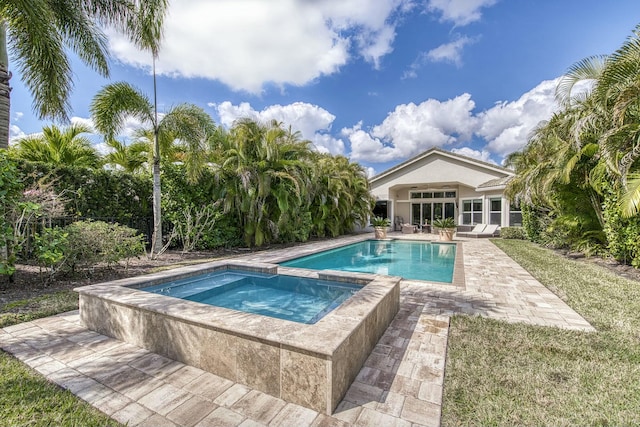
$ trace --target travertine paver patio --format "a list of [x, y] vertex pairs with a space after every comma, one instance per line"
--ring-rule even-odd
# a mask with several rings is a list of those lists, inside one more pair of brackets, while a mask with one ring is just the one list
[[[353, 426], [439, 426], [449, 317], [457, 313], [485, 316], [502, 320], [589, 331], [594, 330], [587, 322], [508, 257], [488, 240], [474, 239], [463, 242], [465, 287], [403, 280], [400, 311], [375, 348], [332, 417], [284, 401], [214, 375], [88, 330], [80, 324], [77, 311], [0, 329], [0, 346], [54, 382], [69, 390], [118, 421], [133, 426]], [[241, 258], [272, 262], [291, 255], [291, 249], [246, 255]], [[327, 241], [294, 248], [297, 256], [336, 245], [337, 241]], [[432, 239], [431, 235], [398, 235], [393, 237]], [[340, 242], [361, 240], [369, 236], [341, 238]]]

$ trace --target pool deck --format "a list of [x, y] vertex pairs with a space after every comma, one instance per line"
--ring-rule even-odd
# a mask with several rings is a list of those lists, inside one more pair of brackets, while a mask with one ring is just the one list
[[[430, 282], [406, 281], [401, 282], [400, 311], [378, 343], [333, 415], [328, 416], [282, 400], [206, 372], [88, 330], [81, 324], [76, 311], [0, 329], [0, 347], [60, 386], [70, 391], [119, 422], [134, 426], [378, 426], [439, 426], [449, 321], [453, 314], [479, 315], [499, 320], [593, 332], [591, 325], [487, 239], [454, 239], [463, 247], [464, 282], [455, 286]], [[296, 257], [350, 242], [371, 238], [371, 233], [294, 247]], [[238, 259], [264, 262], [275, 262], [292, 257], [292, 248], [247, 254]], [[435, 235], [390, 233], [390, 238], [435, 240]]]

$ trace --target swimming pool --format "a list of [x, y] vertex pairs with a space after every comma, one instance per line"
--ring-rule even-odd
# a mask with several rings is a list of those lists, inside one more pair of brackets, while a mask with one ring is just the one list
[[216, 306], [308, 324], [315, 323], [363, 287], [362, 286], [309, 278], [244, 272], [230, 270], [204, 274], [162, 284], [141, 288], [141, 290]]
[[456, 257], [456, 244], [446, 243], [396, 240], [367, 240], [365, 241], [303, 257], [281, 262], [281, 266], [319, 270], [335, 270], [400, 276], [406, 279], [451, 283], [453, 279], [454, 266]]

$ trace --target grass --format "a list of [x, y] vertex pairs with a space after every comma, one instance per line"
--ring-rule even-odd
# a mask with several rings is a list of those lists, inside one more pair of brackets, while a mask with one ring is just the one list
[[71, 392], [61, 389], [57, 386], [47, 381], [40, 375], [26, 366], [10, 355], [0, 351], [0, 402], [1, 424], [7, 426], [119, 426], [120, 424], [76, 397]]
[[527, 242], [514, 240], [494, 240], [496, 244], [541, 282], [560, 296], [598, 330], [594, 333], [568, 331], [552, 328], [507, 323], [478, 317], [455, 316], [451, 323], [444, 390], [442, 426], [547, 425], [561, 426], [580, 425], [636, 425], [640, 424], [640, 294], [640, 284], [620, 277], [599, 266], [566, 259], [550, 251]]
[[48, 317], [60, 313], [77, 309], [78, 307], [78, 294], [70, 290], [66, 291], [61, 291], [32, 298], [12, 302], [0, 307], [0, 328], [5, 327], [39, 318]]
[[[5, 352], [0, 351], [0, 412], [2, 416], [0, 424], [10, 426], [119, 426], [120, 424], [76, 397], [71, 393], [46, 380], [39, 374]], [[23, 322], [75, 309], [78, 307], [78, 295], [72, 291], [61, 291], [55, 293], [9, 303], [0, 308], [0, 328]]]

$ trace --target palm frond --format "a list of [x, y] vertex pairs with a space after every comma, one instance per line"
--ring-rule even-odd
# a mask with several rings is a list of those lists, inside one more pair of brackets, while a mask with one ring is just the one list
[[105, 135], [107, 140], [113, 139], [123, 128], [127, 117], [131, 116], [136, 118], [143, 123], [150, 124], [155, 128], [154, 108], [148, 97], [139, 90], [128, 83], [122, 82], [105, 85], [94, 97], [90, 105], [90, 110], [96, 129]]
[[81, 2], [70, 0], [57, 0], [50, 3], [55, 20], [55, 24], [66, 43], [78, 56], [85, 64], [103, 76], [109, 76], [109, 69], [107, 60], [108, 54], [108, 45], [106, 36], [90, 15], [86, 14]]
[[8, 48], [16, 63], [25, 84], [33, 95], [33, 106], [39, 118], [50, 117], [59, 120], [67, 120], [70, 109], [69, 97], [73, 84], [70, 64], [64, 49], [64, 40], [55, 25], [56, 17], [48, 2], [42, 1], [17, 0], [10, 2], [4, 2], [2, 6], [2, 17], [8, 28]]
[[624, 217], [632, 217], [637, 215], [640, 211], [640, 173], [628, 174], [627, 186], [626, 190], [620, 200], [620, 208]]
[[555, 94], [557, 100], [560, 105], [569, 106], [574, 95], [572, 92], [576, 84], [583, 81], [590, 80], [598, 80], [603, 71], [608, 57], [601, 55], [588, 57], [572, 65], [558, 83]]

